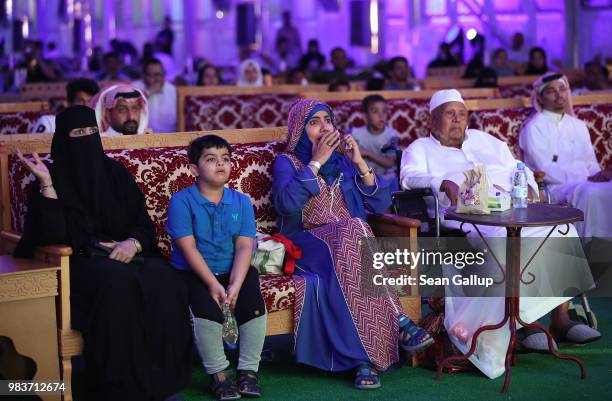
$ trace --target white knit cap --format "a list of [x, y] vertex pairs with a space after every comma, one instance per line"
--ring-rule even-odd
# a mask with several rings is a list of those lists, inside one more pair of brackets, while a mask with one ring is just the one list
[[459, 91], [455, 89], [450, 89], [446, 90], [440, 90], [434, 93], [431, 98], [429, 106], [429, 111], [432, 111], [441, 105], [450, 102], [459, 102], [465, 104], [463, 99]]

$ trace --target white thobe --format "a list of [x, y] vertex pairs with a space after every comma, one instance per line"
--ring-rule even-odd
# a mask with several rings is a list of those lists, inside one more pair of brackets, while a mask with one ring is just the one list
[[55, 133], [55, 115], [43, 115], [35, 122], [33, 132], [38, 133]]
[[[450, 206], [450, 201], [440, 189], [441, 182], [448, 179], [460, 186], [464, 179], [463, 172], [481, 164], [486, 166], [489, 185], [496, 184], [510, 191], [512, 177], [519, 161], [515, 159], [505, 143], [482, 131], [468, 129], [461, 148], [443, 146], [432, 136], [415, 140], [403, 153], [400, 174], [402, 188], [430, 188], [439, 196], [443, 216], [445, 207]], [[445, 325], [447, 332], [452, 333], [455, 325], [464, 325], [472, 335], [480, 326], [500, 322], [504, 313], [504, 299], [491, 297], [447, 297], [445, 305]], [[509, 343], [508, 324], [500, 329], [486, 332], [479, 337], [476, 353], [470, 357], [470, 361], [489, 377], [494, 378], [504, 373], [505, 354]], [[570, 299], [566, 297], [521, 297], [519, 311], [521, 318], [528, 323], [533, 322], [557, 306]], [[535, 274], [539, 283], [554, 282], [553, 272], [548, 271], [541, 263], [530, 265], [529, 271]], [[506, 233], [505, 227], [479, 226], [478, 227], [485, 237], [504, 237]], [[522, 237], [545, 237], [552, 227], [522, 228]], [[490, 241], [491, 250], [505, 265], [505, 241]], [[448, 337], [465, 354], [470, 346], [452, 335]], [[529, 186], [537, 193], [537, 188], [532, 171], [526, 168]], [[466, 224], [467, 237], [477, 238], [477, 232]], [[531, 255], [531, 249], [522, 249], [522, 266], [526, 263], [525, 258]], [[456, 228], [460, 225], [454, 221], [444, 221], [444, 226]], [[571, 224], [567, 237], [577, 236], [575, 228]], [[551, 237], [561, 237], [561, 233], [555, 229]], [[546, 252], [546, 245], [539, 252]]]
[[525, 161], [532, 169], [545, 172], [545, 182], [547, 183], [554, 202], [566, 202], [583, 211], [585, 216], [584, 222], [575, 223], [580, 237], [612, 237], [612, 182], [599, 183], [587, 181], [587, 178], [599, 172], [601, 168], [595, 156], [588, 129], [584, 122], [567, 114], [559, 114], [548, 111], [544, 111], [533, 117], [520, 132], [519, 143], [525, 155]]
[[[450, 205], [450, 201], [440, 189], [442, 181], [447, 180], [452, 181], [460, 186], [464, 180], [463, 172], [472, 169], [479, 164], [486, 165], [488, 181], [490, 185], [497, 185], [508, 191], [512, 190], [512, 177], [519, 161], [515, 159], [505, 143], [482, 131], [472, 129], [468, 129], [461, 148], [442, 146], [439, 141], [432, 136], [415, 140], [402, 154], [400, 181], [403, 188], [431, 188], [438, 197], [442, 207], [441, 214]], [[528, 183], [536, 195], [537, 188], [532, 171], [526, 168]], [[430, 215], [433, 215], [433, 202], [428, 202]], [[446, 225], [454, 223], [446, 222]]]
[[169, 82], [165, 82], [162, 88], [161, 92], [150, 93], [142, 80], [134, 82], [134, 86], [143, 91], [147, 97], [148, 105], [148, 117], [149, 115], [148, 127], [152, 129], [154, 133], [174, 133], [177, 129], [177, 91], [175, 86]]

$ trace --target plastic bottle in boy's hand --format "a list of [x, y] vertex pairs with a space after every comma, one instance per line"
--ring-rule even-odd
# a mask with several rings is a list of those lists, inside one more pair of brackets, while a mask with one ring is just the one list
[[235, 349], [237, 344], [238, 336], [238, 327], [237, 322], [231, 309], [229, 304], [224, 303], [222, 311], [223, 312], [224, 320], [222, 327], [222, 337], [227, 347], [231, 349]]
[[517, 165], [517, 169], [513, 175], [512, 186], [512, 208], [527, 208], [528, 204], [528, 187], [527, 176], [525, 171], [525, 167], [524, 163], [520, 162]]

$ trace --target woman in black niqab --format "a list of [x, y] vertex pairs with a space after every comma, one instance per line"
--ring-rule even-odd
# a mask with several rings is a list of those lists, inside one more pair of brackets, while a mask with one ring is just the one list
[[[72, 106], [56, 116], [56, 131], [53, 138], [51, 152], [53, 163], [49, 168], [34, 153], [34, 162], [27, 160], [18, 151], [18, 157], [38, 179], [40, 186], [30, 197], [23, 236], [15, 251], [15, 257], [31, 257], [36, 247], [49, 244], [68, 244], [74, 252], [70, 257], [71, 327], [83, 333], [86, 376], [100, 400], [135, 400], [152, 401], [163, 400], [179, 391], [190, 380], [192, 339], [186, 294], [179, 276], [156, 251], [153, 224], [147, 212], [142, 193], [125, 167], [105, 155], [93, 110], [84, 106]], [[100, 242], [113, 249], [109, 255], [99, 249]]]

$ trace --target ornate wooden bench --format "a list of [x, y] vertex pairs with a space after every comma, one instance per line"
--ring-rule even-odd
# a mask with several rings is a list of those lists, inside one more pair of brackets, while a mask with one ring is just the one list
[[[169, 254], [171, 242], [164, 228], [170, 196], [193, 182], [194, 178], [189, 171], [186, 145], [193, 139], [206, 133], [202, 132], [106, 138], [102, 139], [107, 154], [127, 167], [134, 176], [145, 197], [148, 210], [155, 224], [158, 246], [165, 255]], [[253, 201], [258, 231], [273, 232], [276, 228], [274, 211], [270, 200], [271, 168], [276, 155], [283, 150], [286, 128], [253, 129], [213, 132], [228, 139], [234, 146], [232, 173], [230, 177], [229, 186], [249, 195]], [[33, 178], [12, 154], [17, 147], [27, 154], [37, 151], [44, 160], [48, 160], [52, 134], [47, 134], [10, 136], [3, 141], [0, 150], [0, 165], [3, 205], [2, 216], [3, 228], [1, 245], [4, 252], [10, 252], [18, 240], [22, 231], [28, 192], [33, 184]], [[36, 256], [39, 260], [60, 268], [59, 280], [58, 323], [59, 351], [61, 362], [62, 377], [68, 383], [71, 379], [71, 357], [80, 354], [82, 347], [82, 336], [70, 327], [70, 304], [69, 257], [72, 252], [71, 248], [59, 245], [42, 247]], [[287, 276], [261, 276], [261, 284], [268, 313], [268, 335], [275, 335], [292, 333], [293, 323], [292, 306], [294, 298], [294, 286], [291, 278]], [[420, 221], [391, 215], [371, 216], [368, 220], [377, 236], [405, 236], [415, 239]], [[406, 288], [406, 295], [401, 298], [402, 305], [409, 316], [418, 320], [420, 316], [420, 299], [413, 288]]]

